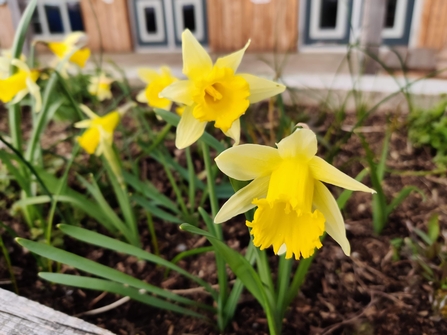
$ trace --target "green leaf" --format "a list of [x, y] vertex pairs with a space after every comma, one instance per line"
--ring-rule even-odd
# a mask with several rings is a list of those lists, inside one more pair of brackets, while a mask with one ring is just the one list
[[439, 215], [436, 213], [435, 213], [431, 215], [428, 222], [428, 235], [432, 242], [431, 244], [432, 244], [438, 240], [440, 234]]
[[171, 223], [181, 224], [182, 222], [180, 219], [173, 215], [167, 212], [160, 208], [156, 205], [156, 202], [152, 202], [148, 200], [137, 194], [133, 194], [131, 198], [133, 200], [142, 207], [149, 212], [154, 216]]
[[129, 242], [135, 245], [139, 245], [140, 241], [134, 236], [130, 230], [125, 224], [118, 216], [110, 206], [107, 201], [102, 194], [100, 189], [93, 177], [91, 185], [86, 179], [79, 175], [78, 174], [78, 178], [82, 185], [86, 188], [96, 201], [97, 205], [108, 219], [118, 231], [122, 233]]
[[414, 191], [419, 193], [422, 197], [424, 202], [426, 199], [425, 193], [422, 190], [415, 186], [407, 186], [405, 187], [404, 187], [386, 208], [386, 215], [389, 216], [395, 208], [399, 206], [410, 194], [410, 193]]
[[150, 306], [179, 313], [182, 314], [205, 319], [207, 318], [203, 315], [155, 297], [149, 295], [144, 292], [131, 287], [127, 287], [122, 284], [106, 280], [81, 276], [62, 274], [44, 272], [39, 274], [39, 277], [54, 283], [82, 288], [108, 292], [125, 296]]
[[203, 236], [205, 236], [209, 241], [222, 256], [235, 274], [244, 284], [250, 292], [265, 309], [268, 303], [265, 294], [263, 285], [258, 275], [254, 270], [251, 264], [240, 254], [236, 251], [230, 248], [225, 244], [216, 238], [210, 233], [189, 224], [185, 223], [180, 226], [182, 230]]
[[37, 0], [31, 0], [28, 5], [21, 17], [20, 21], [16, 30], [12, 48], [11, 52], [13, 58], [20, 59], [24, 42], [25, 42], [27, 32], [33, 15], [37, 5]]
[[19, 169], [12, 163], [14, 160], [20, 163], [21, 163], [21, 161], [17, 159], [18, 158], [14, 155], [3, 150], [0, 150], [0, 161], [1, 161], [5, 164], [7, 168], [9, 173], [13, 175], [14, 178], [17, 182], [22, 190], [27, 191], [29, 182], [20, 172], [21, 170]]
[[[51, 260], [71, 266], [83, 271], [109, 280], [118, 282], [139, 289], [143, 289], [150, 293], [190, 306], [204, 306], [191, 300], [177, 295], [173, 293], [132, 277], [119, 271], [66, 251], [54, 247], [49, 245], [20, 238], [16, 238], [17, 243], [34, 253]], [[206, 304], [204, 308], [208, 308]]]
[[[177, 114], [161, 109], [155, 108], [154, 110], [156, 114], [160, 116], [163, 120], [170, 124], [174, 126], [177, 126], [180, 120], [180, 118]], [[207, 143], [208, 145], [212, 147], [219, 153], [225, 150], [225, 146], [218, 141], [217, 139], [206, 132], [204, 132], [204, 133], [200, 139]]]
[[61, 224], [57, 226], [64, 234], [84, 242], [87, 243], [118, 252], [123, 253], [137, 257], [158, 265], [163, 266], [177, 272], [194, 281], [205, 288], [211, 293], [214, 294], [215, 292], [208, 283], [190, 273], [174, 264], [160, 257], [142, 250], [141, 249], [126, 243], [86, 229], [65, 224]]

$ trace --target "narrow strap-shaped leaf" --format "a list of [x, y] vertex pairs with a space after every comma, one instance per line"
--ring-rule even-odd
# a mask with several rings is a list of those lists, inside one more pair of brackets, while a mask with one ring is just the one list
[[157, 217], [168, 222], [179, 224], [181, 224], [183, 221], [162, 209], [158, 207], [155, 203], [148, 200], [139, 195], [135, 194], [130, 198], [133, 200], [138, 204], [151, 213], [152, 215]]
[[134, 256], [148, 261], [155, 264], [163, 266], [177, 272], [194, 281], [205, 288], [214, 295], [215, 291], [208, 283], [186, 271], [173, 263], [153, 254], [147, 252], [132, 245], [126, 243], [86, 229], [65, 224], [61, 224], [57, 226], [64, 234], [84, 242], [118, 252]]
[[44, 272], [39, 274], [39, 277], [54, 283], [81, 288], [108, 292], [130, 297], [132, 299], [153, 307], [171, 311], [186, 315], [188, 315], [199, 318], [207, 318], [203, 315], [198, 313], [147, 294], [143, 291], [141, 292], [133, 287], [127, 287], [122, 284], [106, 280], [81, 276], [75, 275], [61, 274]]
[[80, 270], [109, 280], [114, 281], [140, 289], [143, 289], [153, 294], [190, 306], [195, 306], [209, 309], [209, 306], [197, 303], [191, 300], [137, 279], [119, 271], [66, 251], [54, 247], [49, 245], [28, 240], [19, 238], [15, 240], [22, 246], [34, 253], [51, 260], [72, 266]]

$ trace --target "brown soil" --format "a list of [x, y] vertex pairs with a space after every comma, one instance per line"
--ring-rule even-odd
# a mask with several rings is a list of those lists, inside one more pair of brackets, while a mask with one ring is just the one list
[[[433, 307], [432, 301], [438, 295], [439, 283], [424, 279], [423, 272], [406, 248], [395, 251], [390, 242], [397, 238], [414, 237], [413, 226], [426, 232], [428, 219], [432, 213], [439, 213], [442, 233], [447, 231], [447, 202], [446, 179], [439, 176], [415, 176], [403, 173], [388, 173], [384, 187], [386, 193], [391, 199], [405, 185], [415, 185], [425, 193], [426, 199], [414, 191], [391, 215], [387, 226], [380, 237], [372, 232], [371, 195], [357, 193], [350, 199], [344, 213], [349, 238], [352, 248], [352, 257], [346, 257], [336, 243], [328, 237], [311, 267], [301, 292], [289, 309], [284, 320], [283, 334], [375, 334], [379, 335], [408, 334], [447, 335], [447, 322]], [[119, 297], [109, 294], [52, 285], [37, 278], [38, 268], [34, 257], [20, 248], [5, 232], [3, 237], [11, 256], [21, 295], [71, 315], [78, 315], [84, 312], [117, 301]], [[157, 309], [135, 302], [128, 303], [100, 315], [79, 317], [120, 335], [133, 334], [219, 334], [214, 326], [195, 319]], [[166, 279], [163, 269], [127, 256], [99, 249], [65, 237], [64, 248], [169, 290], [187, 289], [195, 286], [172, 271]], [[407, 142], [406, 132], [403, 127], [393, 133], [388, 165], [391, 170], [416, 171], [435, 169], [428, 149], [413, 149]], [[264, 313], [260, 306], [248, 293], [244, 292], [233, 322], [228, 328], [227, 334], [268, 334], [268, 329]], [[183, 245], [189, 248], [207, 245], [205, 240], [179, 230], [177, 225], [157, 220], [155, 224], [161, 255], [167, 259], [172, 259]], [[181, 267], [215, 285], [217, 281], [213, 253], [207, 253], [179, 262]], [[363, 168], [359, 162], [346, 164], [354, 157], [365, 156], [358, 136], [353, 136], [336, 157], [334, 164], [353, 177]], [[241, 216], [224, 225], [225, 239], [228, 245], [243, 253], [250, 238]], [[364, 128], [360, 129], [378, 154], [384, 137], [385, 120], [382, 115], [369, 119]], [[5, 208], [0, 213], [0, 220], [14, 229], [19, 236], [29, 237], [26, 226], [17, 215], [12, 218]], [[151, 251], [150, 237], [143, 222], [141, 227], [144, 249]], [[188, 297], [211, 304], [212, 300], [206, 294], [194, 292]], [[147, 171], [154, 173], [161, 170], [153, 160], [146, 159]], [[8, 276], [4, 261], [0, 260], [0, 280], [6, 280]], [[62, 266], [61, 273], [78, 273], [75, 269]], [[270, 255], [274, 274], [277, 261], [275, 255]], [[427, 260], [435, 270], [440, 260]], [[356, 121], [349, 116], [344, 125], [351, 125]], [[6, 200], [3, 205], [9, 209], [10, 201]], [[11, 285], [1, 284], [3, 288], [12, 289]], [[102, 232], [101, 227], [91, 227]], [[156, 175], [162, 179], [162, 172]], [[334, 188], [335, 193], [341, 192]]]

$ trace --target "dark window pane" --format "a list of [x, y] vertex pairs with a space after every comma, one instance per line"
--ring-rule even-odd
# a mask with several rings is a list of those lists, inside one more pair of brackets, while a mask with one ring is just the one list
[[195, 32], [196, 28], [196, 23], [195, 16], [194, 5], [183, 5], [182, 10], [183, 15], [184, 29], [189, 29], [190, 31]]
[[385, 28], [393, 28], [394, 26], [395, 21], [396, 11], [397, 0], [387, 0], [385, 16]]
[[67, 7], [70, 24], [70, 26], [72, 31], [84, 31], [84, 26], [81, 13], [80, 4], [78, 3], [67, 3]]
[[148, 7], [144, 9], [146, 10], [145, 11], [146, 29], [148, 33], [156, 33], [157, 31], [157, 26], [155, 10], [153, 7]]
[[40, 20], [37, 8], [36, 8], [32, 16], [31, 20], [31, 24], [33, 28], [34, 33], [37, 34], [42, 34], [42, 29]]
[[64, 33], [63, 25], [62, 20], [60, 9], [60, 7], [56, 5], [45, 5], [44, 8], [45, 8], [45, 12], [47, 17], [48, 25], [50, 33]]
[[320, 26], [321, 29], [334, 29], [336, 26], [337, 16], [338, 4], [338, 0], [321, 0]]

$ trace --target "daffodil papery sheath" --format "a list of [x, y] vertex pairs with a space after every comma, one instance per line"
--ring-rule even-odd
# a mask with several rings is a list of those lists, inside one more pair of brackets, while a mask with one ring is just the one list
[[140, 102], [147, 103], [151, 107], [156, 108], [160, 108], [169, 110], [172, 104], [172, 102], [168, 99], [159, 97], [160, 92], [178, 79], [172, 75], [170, 70], [167, 66], [160, 67], [160, 71], [148, 68], [142, 68], [138, 70], [138, 75], [142, 81], [147, 84], [146, 88], [139, 93], [136, 99]]
[[113, 142], [113, 133], [120, 120], [121, 116], [119, 111], [113, 111], [101, 117], [97, 115], [87, 107], [81, 104], [81, 108], [90, 119], [84, 120], [76, 123], [74, 127], [81, 128], [87, 128], [86, 130], [78, 139], [80, 146], [90, 154], [96, 153], [98, 155], [102, 154], [105, 150], [105, 146], [111, 147]]
[[350, 255], [350, 246], [346, 236], [344, 222], [336, 201], [323, 182], [351, 190], [375, 193], [375, 191], [343, 173], [317, 156], [317, 140], [315, 135], [310, 129], [299, 129], [279, 142], [276, 149], [271, 147], [252, 144], [246, 144], [231, 148], [220, 154], [216, 159], [217, 166], [231, 178], [244, 181], [253, 180], [250, 184], [236, 192], [222, 207], [214, 219], [214, 223], [220, 223], [257, 206], [253, 220], [245, 222], [251, 229], [254, 245], [263, 249], [272, 246], [276, 254], [285, 253], [285, 258], [307, 258], [314, 254], [315, 250], [322, 246], [320, 239], [325, 230], [341, 246], [346, 255]]
[[177, 128], [176, 144], [177, 148], [185, 148], [198, 140], [203, 133], [207, 122], [214, 122], [215, 127], [219, 128], [228, 136], [234, 139], [235, 144], [239, 144], [240, 132], [240, 123], [239, 119], [246, 111], [250, 103], [254, 103], [281, 93], [285, 90], [285, 86], [272, 81], [248, 74], [237, 74], [236, 72], [249, 43], [242, 49], [232, 54], [218, 59], [214, 64], [208, 54], [189, 30], [185, 30], [182, 35], [183, 72], [189, 79], [177, 81], [167, 87], [160, 93], [160, 97], [166, 98], [186, 106]]

